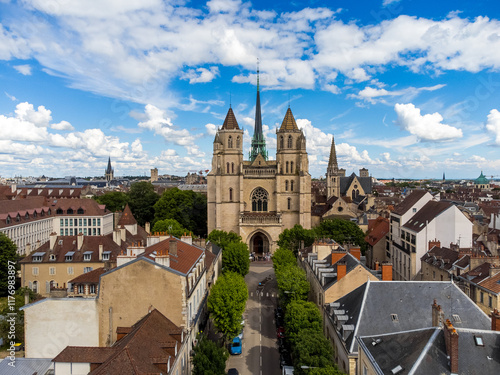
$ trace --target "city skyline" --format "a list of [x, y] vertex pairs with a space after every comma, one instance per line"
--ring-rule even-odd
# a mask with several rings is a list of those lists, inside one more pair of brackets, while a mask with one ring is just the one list
[[320, 177], [326, 174], [332, 134], [337, 146], [338, 164], [350, 173], [364, 167], [376, 178], [440, 178], [445, 171], [447, 179], [476, 178], [482, 169], [488, 178], [500, 175], [500, 105], [497, 101], [500, 85], [500, 7], [484, 0], [473, 3], [390, 0], [348, 2], [343, 0], [331, 2], [325, 7], [316, 1], [274, 2], [221, 0], [203, 1], [91, 1], [84, 4], [70, 0], [27, 0], [23, 2], [0, 0], [0, 74], [3, 92], [0, 97], [0, 177], [49, 175], [54, 177], [103, 175], [110, 156], [117, 175], [141, 175], [155, 167], [163, 174], [179, 174], [211, 168], [212, 144], [216, 129], [221, 126], [230, 105], [245, 133], [244, 148], [247, 159], [254, 123], [257, 59], [259, 59], [263, 128], [270, 157], [275, 158], [276, 130], [289, 106], [306, 136], [311, 176]]

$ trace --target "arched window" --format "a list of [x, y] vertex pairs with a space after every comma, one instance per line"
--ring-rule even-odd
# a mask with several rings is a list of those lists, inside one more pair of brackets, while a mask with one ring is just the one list
[[77, 214], [84, 214], [84, 212], [83, 208], [79, 208], [77, 211]]
[[232, 203], [233, 199], [233, 189], [231, 188], [229, 188], [229, 201], [231, 201]]
[[280, 149], [283, 149], [284, 147], [284, 137], [282, 136], [280, 137], [280, 141], [279, 145]]
[[290, 173], [295, 173], [294, 170], [294, 162], [293, 161], [291, 162]]
[[357, 189], [353, 189], [352, 192], [352, 199], [355, 199], [358, 195], [359, 197], [359, 190]]
[[291, 198], [288, 198], [287, 203], [288, 201], [288, 208], [290, 211], [291, 207]]
[[240, 138], [239, 135], [236, 139], [236, 148], [238, 148], [239, 150], [240, 146]]
[[234, 163], [231, 163], [231, 173], [234, 173]]
[[288, 180], [286, 180], [285, 183], [285, 191], [288, 191]]
[[292, 148], [293, 144], [293, 140], [291, 135], [289, 135], [288, 140], [288, 148]]
[[232, 148], [233, 147], [233, 143], [232, 136], [229, 136], [228, 139], [228, 148]]
[[[56, 211], [56, 214], [61, 215], [63, 214], [63, 210], [60, 208], [59, 207]], [[50, 216], [50, 213], [49, 214]]]
[[229, 162], [227, 163], [226, 164], [226, 168], [228, 175], [230, 172], [230, 166]]
[[262, 188], [260, 186], [259, 188], [255, 189], [253, 193], [252, 194], [252, 211], [264, 211], [264, 212], [268, 210], [268, 192]]
[[290, 190], [293, 191], [294, 189], [294, 181], [290, 181]]
[[70, 208], [67, 210], [67, 214], [73, 214], [74, 213], [72, 208]]
[[287, 160], [286, 165], [286, 173], [289, 173], [289, 163]]

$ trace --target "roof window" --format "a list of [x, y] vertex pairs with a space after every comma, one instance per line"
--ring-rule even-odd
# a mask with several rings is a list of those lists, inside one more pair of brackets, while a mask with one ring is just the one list
[[482, 337], [480, 336], [476, 336], [475, 334], [474, 339], [476, 346], [483, 346], [484, 348], [484, 342]]
[[399, 322], [398, 315], [396, 314], [391, 314], [391, 320], [394, 322]]

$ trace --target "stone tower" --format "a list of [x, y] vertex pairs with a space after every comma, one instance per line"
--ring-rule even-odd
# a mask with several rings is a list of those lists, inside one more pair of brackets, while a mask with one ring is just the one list
[[153, 168], [149, 171], [151, 171], [151, 182], [159, 181], [158, 180], [159, 176], [158, 174], [158, 170], [157, 168]]
[[108, 159], [108, 163], [107, 167], [105, 171], [105, 177], [107, 182], [109, 182], [114, 179], [114, 170], [111, 165], [110, 156]]
[[337, 168], [338, 167], [334, 137], [332, 136], [331, 148], [327, 170], [326, 178], [327, 182], [327, 197], [328, 199], [333, 196], [340, 197], [340, 177], [345, 176], [345, 170]]

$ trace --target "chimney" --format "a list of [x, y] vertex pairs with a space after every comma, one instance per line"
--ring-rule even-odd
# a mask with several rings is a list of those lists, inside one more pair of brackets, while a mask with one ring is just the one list
[[26, 288], [24, 295], [24, 303], [25, 305], [29, 304], [29, 290]]
[[492, 324], [491, 329], [494, 331], [500, 331], [500, 312], [497, 310], [499, 309], [494, 309], [491, 314]]
[[392, 281], [392, 263], [384, 262], [383, 262], [381, 267], [382, 269], [382, 281]]
[[337, 282], [346, 275], [347, 271], [347, 267], [346, 262], [340, 261], [338, 262], [337, 263]]
[[12, 184], [11, 187], [11, 193], [15, 193], [17, 189], [17, 185], [16, 184]]
[[124, 226], [122, 225], [120, 229], [119, 228], [120, 232], [121, 241], [126, 241], [126, 230]]
[[360, 247], [353, 247], [349, 249], [350, 254], [354, 256], [359, 262], [361, 257], [361, 252]]
[[181, 236], [181, 241], [182, 241], [190, 245], [192, 245], [192, 236], [190, 235], [186, 235], [186, 234], [185, 232], [183, 236]]
[[77, 250], [81, 250], [83, 245], [84, 236], [83, 233], [80, 232], [77, 236]]
[[378, 271], [380, 267], [380, 264], [377, 260], [375, 263], [375, 270]]
[[493, 265], [490, 265], [489, 274], [490, 277], [492, 277], [498, 273], [499, 271], [500, 273], [500, 267], [495, 264], [491, 264]]
[[162, 250], [158, 250], [156, 255], [155, 262], [162, 265], [166, 267], [170, 267], [169, 250], [165, 249], [160, 249]]
[[53, 231], [50, 235], [50, 249], [53, 250], [54, 250], [54, 249], [56, 242], [57, 238], [57, 234], [54, 232]]
[[440, 305], [437, 305], [437, 302], [435, 298], [432, 307], [432, 326], [435, 327], [440, 327], [444, 322], [444, 313], [442, 310]]
[[151, 234], [150, 229], [150, 224], [151, 223], [147, 222], [145, 224], [145, 231], [149, 234]]
[[99, 261], [102, 261], [103, 251], [103, 244], [99, 244]]
[[446, 348], [447, 354], [450, 360], [450, 368], [451, 374], [458, 374], [458, 362], [459, 358], [458, 337], [459, 336], [456, 330], [453, 326], [449, 319], [447, 319], [444, 328], [444, 332]]
[[441, 247], [441, 242], [436, 239], [433, 240], [435, 241], [429, 241], [429, 245], [428, 250], [431, 250], [434, 246], [439, 247]]
[[173, 256], [177, 256], [177, 241], [174, 239], [170, 239], [169, 242], [169, 253]]
[[25, 247], [25, 254], [28, 255], [31, 253], [31, 244], [29, 243], [27, 243]]
[[121, 246], [121, 238], [120, 231], [117, 229], [116, 228], [113, 232], [113, 241], [119, 246]]
[[331, 256], [332, 261], [331, 264], [333, 265], [339, 261], [342, 258], [346, 255], [346, 252], [342, 251], [332, 251]]

